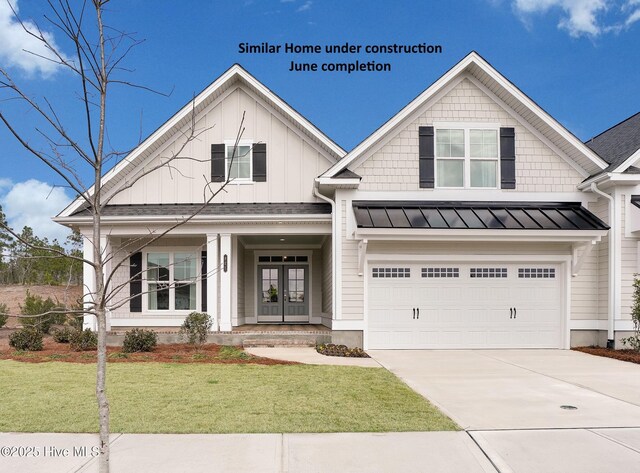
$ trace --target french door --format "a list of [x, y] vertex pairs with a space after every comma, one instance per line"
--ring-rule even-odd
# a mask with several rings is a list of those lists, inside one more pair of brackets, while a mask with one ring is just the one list
[[259, 265], [257, 272], [257, 290], [258, 323], [309, 323], [309, 298], [308, 265], [295, 265], [291, 264], [277, 265]]

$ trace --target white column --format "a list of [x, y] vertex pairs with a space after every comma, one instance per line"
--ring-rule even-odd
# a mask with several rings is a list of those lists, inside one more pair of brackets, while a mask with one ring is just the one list
[[[93, 303], [93, 299], [92, 295], [95, 291], [95, 276], [94, 269], [89, 263], [83, 263], [83, 300], [86, 308]], [[83, 258], [87, 261], [93, 262], [94, 252], [93, 244], [90, 239], [83, 237]], [[97, 321], [95, 316], [91, 315], [85, 315], [83, 321], [83, 329], [89, 328], [95, 332], [97, 329]]]
[[220, 282], [220, 331], [231, 331], [232, 327], [231, 299], [232, 295], [231, 290], [232, 260], [232, 247], [230, 234], [220, 234], [220, 262], [219, 266]]
[[[106, 280], [111, 271], [112, 264], [111, 263], [111, 246], [109, 238], [104, 234], [100, 239], [100, 248], [102, 256], [103, 262], [108, 259], [110, 261], [103, 263], [103, 280], [106, 285]], [[111, 331], [111, 310], [107, 307], [105, 311], [106, 319], [106, 327], [107, 331]], [[106, 293], [108, 293], [108, 289], [107, 287]]]
[[219, 331], [220, 325], [218, 307], [218, 282], [220, 273], [218, 270], [219, 266], [218, 247], [218, 234], [207, 234], [207, 247], [206, 245], [207, 256], [207, 312], [213, 320], [212, 331]]

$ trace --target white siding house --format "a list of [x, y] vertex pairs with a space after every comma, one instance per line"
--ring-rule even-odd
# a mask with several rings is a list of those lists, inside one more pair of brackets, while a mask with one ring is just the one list
[[[567, 347], [580, 344], [604, 344], [631, 329], [630, 313], [633, 278], [638, 269], [640, 218], [640, 175], [633, 166], [640, 157], [640, 126], [623, 126], [625, 133], [637, 136], [638, 148], [611, 157], [613, 132], [608, 131], [584, 145], [477, 54], [471, 53], [353, 150], [347, 153], [238, 65], [233, 66], [105, 176], [103, 191], [109, 201], [104, 210], [102, 246], [109, 255], [127, 255], [110, 284], [121, 288], [109, 311], [110, 327], [178, 327], [190, 311], [207, 311], [215, 320], [214, 330], [228, 332], [248, 324], [318, 324], [330, 328], [333, 341], [373, 349]], [[85, 255], [91, 255], [89, 212], [78, 199], [55, 219], [85, 234]], [[139, 251], [140, 242], [153, 238], [197, 210], [197, 215]], [[223, 193], [209, 198], [230, 177]], [[86, 317], [86, 327], [96, 326]]]

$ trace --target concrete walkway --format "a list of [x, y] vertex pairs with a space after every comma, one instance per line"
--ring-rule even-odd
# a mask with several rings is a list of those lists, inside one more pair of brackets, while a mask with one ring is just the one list
[[378, 362], [371, 358], [354, 358], [327, 356], [318, 353], [315, 348], [311, 347], [247, 347], [244, 350], [252, 355], [274, 359], [288, 361], [293, 361], [307, 364], [348, 366], [371, 367], [380, 368], [381, 366]]
[[[449, 473], [495, 473], [496, 471], [471, 438], [465, 432], [426, 432], [422, 433], [391, 433], [283, 434], [176, 435], [119, 434], [112, 437], [111, 472], [118, 473], [232, 472], [236, 473], [325, 472], [381, 473], [412, 472]], [[98, 471], [97, 460], [90, 455], [91, 448], [97, 444], [97, 436], [90, 434], [0, 434], [0, 446], [30, 447], [42, 453], [37, 458], [2, 455], [0, 459], [0, 472], [55, 473], [92, 473]], [[64, 457], [65, 448], [70, 454]]]

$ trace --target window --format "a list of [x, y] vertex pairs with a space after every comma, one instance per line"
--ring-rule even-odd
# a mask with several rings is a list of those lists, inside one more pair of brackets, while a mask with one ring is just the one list
[[470, 268], [470, 278], [507, 278], [508, 275], [507, 268]]
[[518, 268], [518, 278], [548, 278], [552, 279], [555, 278], [555, 268]]
[[372, 278], [410, 278], [410, 268], [372, 268]]
[[459, 278], [459, 268], [453, 268], [449, 267], [445, 268], [436, 268], [431, 267], [427, 268], [421, 268], [421, 274], [423, 278]]
[[496, 188], [498, 180], [498, 129], [470, 128], [438, 128], [436, 132], [436, 183], [437, 187], [462, 188]]
[[226, 149], [225, 172], [228, 173], [228, 178], [235, 180], [252, 180], [252, 146], [249, 144], [240, 144], [235, 147], [235, 143], [226, 143]]
[[147, 310], [167, 311], [172, 310], [196, 310], [198, 266], [198, 254], [194, 252], [148, 252], [146, 256]]

